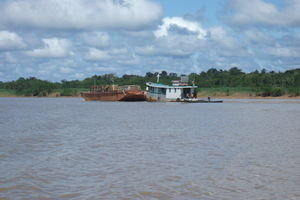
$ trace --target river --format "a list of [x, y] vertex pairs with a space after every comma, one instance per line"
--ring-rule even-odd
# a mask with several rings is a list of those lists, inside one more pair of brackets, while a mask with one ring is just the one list
[[264, 200], [300, 200], [300, 100], [229, 100], [221, 104], [156, 103], [138, 102], [85, 102], [79, 98], [0, 98], [0, 199], [95, 199], [124, 200], [129, 199], [196, 200], [239, 200], [243, 199]]

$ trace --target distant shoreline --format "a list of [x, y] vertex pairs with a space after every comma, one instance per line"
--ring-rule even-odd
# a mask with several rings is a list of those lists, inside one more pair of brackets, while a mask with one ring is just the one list
[[[300, 96], [294, 97], [289, 96], [287, 95], [275, 97], [269, 97], [271, 96], [265, 97], [257, 96], [241, 95], [223, 96], [225, 95], [217, 95], [215, 96], [209, 96], [213, 99], [262, 99], [260, 100], [267, 99], [300, 99]], [[199, 95], [198, 98], [207, 98], [208, 96]]]
[[0, 94], [0, 98], [81, 98], [81, 96], [40, 96], [42, 97], [36, 96], [19, 96], [15, 95], [1, 96]]
[[[209, 96], [213, 99], [300, 99], [299, 93], [289, 93], [285, 90], [283, 94], [266, 94], [260, 92], [254, 91], [250, 88], [202, 88], [197, 92], [197, 97], [201, 99], [207, 99]], [[9, 98], [7, 97], [16, 98], [81, 98], [80, 92], [88, 91], [88, 89], [85, 89], [72, 88], [67, 90], [57, 90], [47, 94], [41, 94], [45, 96], [30, 96], [23, 94], [19, 94], [14, 90], [4, 89], [0, 89], [0, 98]], [[265, 97], [264, 95], [269, 95]]]
[[[228, 95], [230, 96], [224, 95], [210, 95], [212, 96], [206, 95], [198, 95], [198, 98], [201, 99], [207, 99], [208, 97], [208, 96], [212, 98], [210, 99], [258, 99], [262, 100], [271, 99], [287, 99], [285, 100], [294, 99], [300, 99], [300, 96], [293, 97], [291, 96], [286, 95], [275, 97], [268, 96], [268, 97], [255, 96], [243, 95]], [[9, 95], [1, 95], [0, 93], [0, 98], [83, 98], [79, 95], [73, 96], [54, 96], [52, 95], [39, 97], [37, 96], [27, 96]]]

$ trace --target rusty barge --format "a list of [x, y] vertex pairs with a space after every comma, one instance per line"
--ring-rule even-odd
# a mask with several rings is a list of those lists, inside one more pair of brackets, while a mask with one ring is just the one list
[[146, 99], [145, 93], [140, 88], [140, 86], [134, 85], [118, 86], [112, 85], [114, 86], [93, 86], [91, 87], [89, 92], [85, 92], [81, 93], [81, 95], [85, 100], [86, 101], [145, 101]]

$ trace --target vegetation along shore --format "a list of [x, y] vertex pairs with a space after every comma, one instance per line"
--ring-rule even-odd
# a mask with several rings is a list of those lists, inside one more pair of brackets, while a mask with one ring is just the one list
[[[284, 72], [278, 72], [262, 70], [246, 73], [236, 67], [234, 67], [228, 70], [220, 70], [213, 68], [199, 74], [193, 73], [189, 74], [190, 84], [194, 84], [198, 86], [198, 90], [197, 92], [199, 97], [205, 97], [209, 96], [217, 98], [300, 98], [300, 69], [288, 70]], [[59, 82], [51, 82], [33, 77], [25, 78], [21, 77], [17, 80], [5, 82], [0, 81], [0, 97], [79, 97], [81, 92], [88, 91], [92, 85], [109, 85], [113, 84], [120, 85], [140, 85], [142, 89], [145, 89], [145, 82], [156, 82], [156, 77], [158, 73], [147, 72], [144, 76], [136, 75], [128, 75], [126, 74], [120, 77], [113, 74], [96, 75], [80, 80], [63, 80]], [[160, 82], [164, 84], [170, 84], [172, 80], [177, 80], [180, 75], [163, 71], [161, 73]]]

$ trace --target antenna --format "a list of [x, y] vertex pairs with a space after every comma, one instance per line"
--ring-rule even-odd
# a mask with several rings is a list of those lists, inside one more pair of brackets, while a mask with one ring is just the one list
[[158, 73], [157, 76], [157, 83], [159, 83], [160, 75], [160, 73]]

